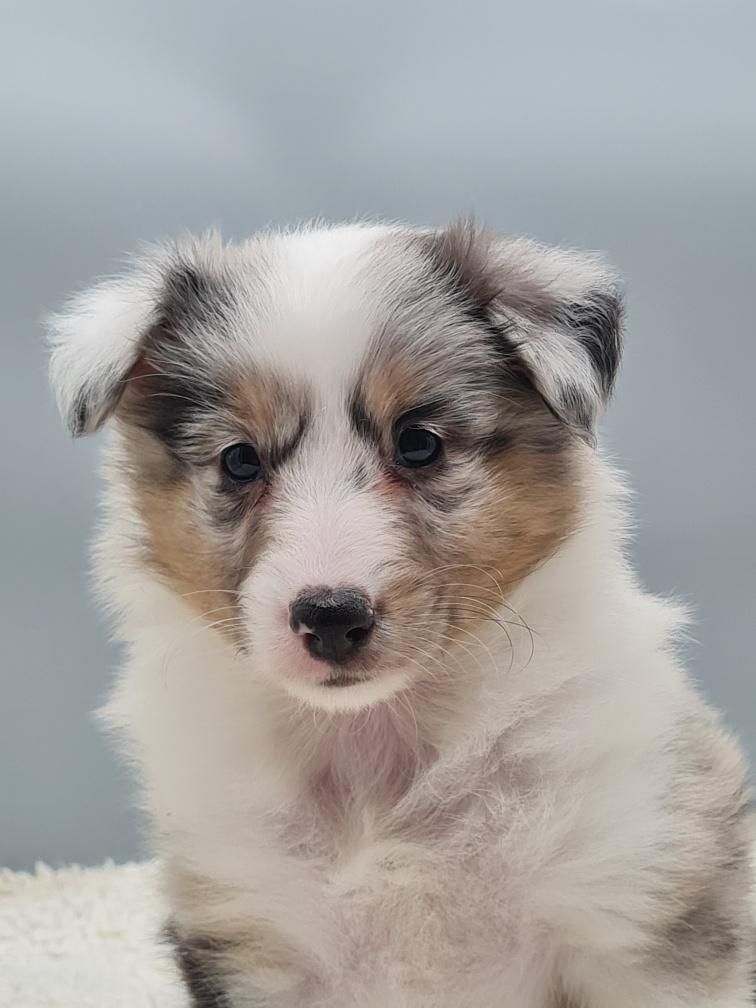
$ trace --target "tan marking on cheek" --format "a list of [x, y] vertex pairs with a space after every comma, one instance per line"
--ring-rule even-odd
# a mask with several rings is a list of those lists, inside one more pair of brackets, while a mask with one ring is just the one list
[[486, 464], [486, 477], [475, 516], [471, 521], [458, 562], [471, 565], [464, 570], [465, 594], [481, 604], [481, 622], [485, 617], [485, 607], [492, 605], [499, 591], [492, 580], [493, 575], [505, 598], [517, 584], [554, 553], [575, 527], [579, 498], [579, 481], [576, 462], [568, 446], [558, 456], [534, 454], [522, 449], [513, 449], [503, 452]]
[[135, 508], [147, 531], [147, 542], [138, 543], [146, 563], [196, 612], [215, 624], [217, 630], [236, 645], [244, 644], [240, 622], [241, 611], [235, 594], [243, 571], [247, 570], [264, 543], [264, 531], [258, 529], [255, 534], [244, 537], [241, 552], [231, 541], [240, 537], [218, 533], [207, 525], [207, 518], [196, 500], [196, 492], [187, 474], [178, 463], [172, 463], [164, 449], [146, 434], [129, 438], [128, 463], [125, 474]]
[[[240, 615], [234, 592], [237, 586], [236, 572], [225, 568], [221, 556], [214, 553], [196, 525], [190, 493], [184, 484], [175, 487], [160, 489], [148, 488], [138, 492], [138, 510], [149, 532], [150, 540], [150, 555], [154, 564], [173, 589], [187, 601], [192, 608], [212, 622], [228, 619]], [[237, 642], [238, 636], [232, 623], [218, 623], [218, 629]]]
[[[579, 498], [579, 468], [568, 445], [558, 453], [545, 455], [512, 447], [480, 464], [484, 471], [470, 474], [469, 494], [447, 514], [436, 509], [413, 487], [401, 488], [406, 541], [394, 563], [396, 572], [385, 593], [385, 607], [391, 631], [391, 644], [417, 658], [421, 650], [430, 652], [436, 643], [443, 647], [452, 638], [470, 643], [471, 635], [501, 607], [514, 587], [554, 552], [575, 527]], [[429, 671], [438, 676], [439, 663], [430, 658]], [[452, 495], [460, 493], [455, 486]]]

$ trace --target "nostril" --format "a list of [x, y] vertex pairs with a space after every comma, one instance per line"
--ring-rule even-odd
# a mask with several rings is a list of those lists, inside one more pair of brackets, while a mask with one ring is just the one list
[[345, 635], [347, 639], [355, 645], [357, 645], [365, 641], [369, 634], [372, 627], [372, 622], [370, 627], [359, 626], [347, 631]]

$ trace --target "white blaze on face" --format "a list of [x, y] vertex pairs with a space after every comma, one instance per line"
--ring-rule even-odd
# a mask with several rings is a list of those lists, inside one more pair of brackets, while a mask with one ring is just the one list
[[321, 681], [329, 671], [323, 662], [310, 657], [304, 645], [305, 626], [295, 633], [289, 624], [290, 605], [305, 588], [359, 589], [374, 606], [385, 587], [392, 560], [400, 548], [392, 511], [374, 484], [362, 488], [357, 473], [359, 465], [371, 467], [373, 451], [354, 432], [348, 409], [350, 393], [376, 325], [362, 277], [379, 230], [356, 227], [333, 232], [306, 232], [290, 236], [269, 250], [268, 303], [263, 324], [255, 334], [255, 361], [309, 389], [313, 407], [302, 439], [293, 456], [277, 475], [267, 505], [266, 549], [257, 560], [241, 591], [255, 656], [278, 682], [284, 681], [295, 690], [303, 683]]
[[341, 395], [331, 408], [322, 407], [305, 434], [295, 457], [280, 475], [269, 499], [267, 545], [241, 590], [255, 654], [279, 682], [316, 682], [324, 678], [329, 669], [307, 653], [301, 636], [310, 629], [303, 626], [295, 633], [290, 626], [290, 607], [299, 594], [309, 588], [358, 589], [375, 607], [387, 586], [393, 560], [401, 559], [401, 539], [395, 514], [372, 480], [365, 488], [355, 476], [359, 464], [370, 464], [370, 448], [362, 444], [352, 429]]

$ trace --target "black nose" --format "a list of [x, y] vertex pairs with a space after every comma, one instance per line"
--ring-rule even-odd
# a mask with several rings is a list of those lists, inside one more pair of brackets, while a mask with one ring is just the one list
[[316, 588], [303, 590], [292, 603], [290, 611], [290, 624], [293, 631], [302, 635], [305, 645], [312, 656], [327, 661], [338, 664], [348, 661], [367, 640], [374, 624], [374, 612], [368, 598], [360, 591], [349, 588], [334, 589]]

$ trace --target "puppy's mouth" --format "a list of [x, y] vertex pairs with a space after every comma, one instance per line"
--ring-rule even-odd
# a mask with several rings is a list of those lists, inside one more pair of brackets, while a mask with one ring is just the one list
[[368, 680], [364, 677], [360, 677], [337, 671], [334, 671], [320, 683], [323, 687], [331, 689], [338, 688], [346, 688], [364, 683]]

